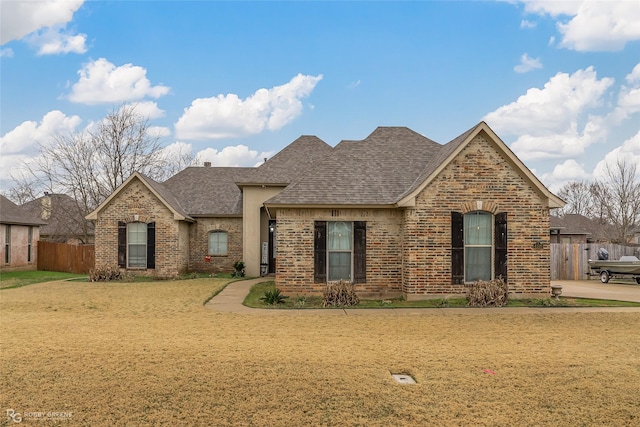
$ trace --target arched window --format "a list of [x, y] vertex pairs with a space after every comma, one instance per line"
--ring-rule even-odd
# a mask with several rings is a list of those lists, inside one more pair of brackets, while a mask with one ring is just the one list
[[228, 239], [227, 232], [219, 230], [209, 232], [208, 253], [210, 255], [215, 255], [219, 256], [223, 255], [227, 255], [227, 251]]

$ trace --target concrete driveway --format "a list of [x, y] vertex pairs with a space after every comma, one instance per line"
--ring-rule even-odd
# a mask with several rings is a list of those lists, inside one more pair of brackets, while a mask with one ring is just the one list
[[593, 280], [567, 281], [552, 281], [552, 284], [557, 284], [562, 285], [563, 289], [562, 296], [615, 300], [640, 302], [640, 285], [636, 284], [634, 280], [616, 280], [612, 279], [609, 283], [605, 284], [601, 283], [597, 278]]

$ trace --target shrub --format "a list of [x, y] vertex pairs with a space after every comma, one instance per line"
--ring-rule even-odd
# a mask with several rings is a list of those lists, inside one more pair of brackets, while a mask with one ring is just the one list
[[484, 307], [491, 306], [500, 307], [506, 305], [508, 300], [508, 286], [501, 278], [488, 281], [480, 281], [474, 282], [468, 285], [467, 298], [468, 305], [474, 307]]
[[244, 272], [245, 267], [245, 263], [242, 261], [237, 261], [233, 263], [234, 271], [232, 274], [232, 277], [244, 277], [245, 275], [245, 270]]
[[91, 269], [89, 273], [89, 280], [92, 282], [105, 282], [115, 280], [120, 280], [124, 279], [124, 275], [121, 271], [118, 266], [105, 266], [97, 268]]
[[288, 296], [282, 295], [280, 289], [276, 288], [272, 290], [265, 291], [264, 296], [258, 298], [265, 303], [269, 305], [275, 305], [284, 303], [284, 300], [288, 298]]
[[359, 299], [355, 292], [354, 286], [350, 281], [342, 280], [333, 282], [329, 282], [326, 286], [323, 292], [323, 307], [348, 306], [353, 306], [359, 304]]

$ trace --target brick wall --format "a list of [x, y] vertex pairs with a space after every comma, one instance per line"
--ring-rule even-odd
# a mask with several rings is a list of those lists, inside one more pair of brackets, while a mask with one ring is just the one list
[[278, 209], [277, 214], [277, 262], [276, 285], [286, 294], [321, 293], [324, 285], [314, 284], [313, 257], [314, 221], [367, 221], [367, 283], [355, 285], [359, 294], [393, 294], [403, 292], [410, 300], [441, 294], [465, 294], [464, 285], [451, 285], [451, 211], [466, 212], [481, 210], [493, 213], [508, 212], [508, 275], [510, 290], [515, 296], [547, 296], [550, 290], [549, 239], [549, 213], [541, 197], [506, 158], [502, 157], [492, 144], [481, 133], [417, 197], [415, 209], [347, 209], [341, 210], [319, 209]]
[[493, 213], [508, 212], [508, 267], [507, 272], [510, 291], [516, 295], [548, 295], [550, 288], [549, 221], [549, 212], [538, 193], [519, 174], [510, 163], [497, 152], [492, 144], [480, 134], [427, 186], [417, 198], [415, 208], [406, 211], [404, 224], [403, 273], [403, 289], [405, 294], [416, 296], [431, 294], [465, 293], [463, 285], [451, 285], [451, 211], [466, 212], [481, 210]]
[[[242, 247], [242, 218], [197, 218], [196, 223], [191, 224], [189, 236], [190, 246], [189, 271], [194, 271], [215, 273], [220, 272], [234, 272], [233, 265], [236, 261], [242, 261], [243, 254]], [[211, 256], [210, 262], [206, 262], [205, 257], [209, 254], [208, 247], [209, 233], [212, 231], [223, 231], [227, 232], [227, 255], [217, 256]]]
[[276, 256], [277, 267], [276, 272], [276, 284], [283, 292], [291, 295], [309, 293], [318, 294], [322, 292], [324, 284], [314, 283], [314, 221], [366, 221], [366, 253], [367, 275], [366, 283], [356, 285], [357, 292], [361, 295], [393, 295], [401, 293], [402, 214], [399, 210], [385, 209], [282, 209], [277, 211]]
[[159, 277], [173, 277], [185, 271], [185, 266], [180, 264], [180, 259], [189, 248], [179, 245], [179, 221], [173, 220], [173, 213], [136, 178], [128, 184], [99, 214], [96, 222], [95, 237], [95, 256], [96, 268], [104, 266], [116, 266], [118, 262], [118, 221], [130, 222], [135, 221], [137, 214], [138, 221], [147, 222], [155, 222], [155, 258], [156, 264], [154, 269], [143, 269], [127, 270], [135, 274], [153, 275]]

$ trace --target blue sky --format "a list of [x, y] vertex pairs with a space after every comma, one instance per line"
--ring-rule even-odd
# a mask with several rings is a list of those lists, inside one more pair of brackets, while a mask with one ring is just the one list
[[38, 144], [51, 144], [56, 133], [80, 132], [123, 104], [137, 103], [138, 111], [149, 116], [153, 132], [161, 136], [167, 153], [188, 151], [218, 166], [251, 166], [272, 155], [303, 134], [314, 134], [333, 146], [343, 139], [363, 139], [378, 126], [406, 126], [440, 143], [446, 143], [484, 119], [538, 177], [554, 191], [569, 180], [594, 178], [602, 173], [604, 163], [621, 156], [640, 164], [640, 24], [640, 1], [613, 1], [362, 2], [81, 1], [1, 1], [0, 111], [0, 189], [10, 187], [9, 174], [37, 154]]

